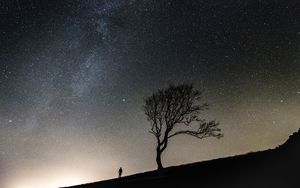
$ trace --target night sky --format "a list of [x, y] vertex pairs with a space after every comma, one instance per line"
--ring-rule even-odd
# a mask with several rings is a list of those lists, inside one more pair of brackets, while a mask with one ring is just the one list
[[219, 120], [224, 137], [220, 139], [210, 138], [200, 140], [190, 137], [180, 136], [170, 142], [169, 147], [163, 157], [163, 163], [167, 166], [194, 162], [271, 148], [283, 143], [289, 135], [299, 128], [300, 110], [300, 1], [293, 0], [145, 0], [0, 0], [0, 188], [51, 188], [112, 178], [116, 177], [118, 168], [122, 166], [126, 175], [155, 169], [155, 138], [148, 132], [150, 127], [142, 108], [144, 98], [161, 88], [166, 87], [170, 84], [193, 83], [197, 89], [205, 89], [203, 100], [210, 104], [210, 109], [203, 114], [203, 118]]

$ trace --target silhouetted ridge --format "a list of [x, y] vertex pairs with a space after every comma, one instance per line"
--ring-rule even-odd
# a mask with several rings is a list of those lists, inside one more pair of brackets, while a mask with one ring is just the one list
[[299, 128], [298, 132], [296, 132], [289, 136], [289, 137], [285, 143], [283, 145], [287, 146], [288, 145], [294, 145], [294, 147], [296, 143], [300, 143], [300, 130]]
[[300, 128], [298, 132], [291, 135], [287, 141], [279, 147], [261, 152], [257, 152], [231, 157], [218, 159], [179, 166], [166, 168], [161, 172], [153, 171], [129, 176], [119, 179], [115, 179], [82, 185], [74, 186], [71, 188], [128, 188], [157, 187], [189, 187], [214, 188], [295, 188], [299, 188], [300, 182], [300, 165], [299, 161], [300, 157]]

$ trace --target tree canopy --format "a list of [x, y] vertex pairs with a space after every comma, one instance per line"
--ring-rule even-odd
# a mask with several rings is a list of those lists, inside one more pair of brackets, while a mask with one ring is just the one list
[[[201, 103], [202, 91], [196, 90], [192, 84], [182, 84], [175, 86], [171, 85], [167, 88], [158, 90], [158, 91], [145, 99], [144, 107], [144, 111], [151, 126], [151, 128], [149, 132], [155, 136], [157, 142], [156, 153], [157, 151], [156, 161], [159, 169], [163, 168], [161, 160], [161, 154], [167, 148], [169, 139], [179, 135], [188, 135], [200, 139], [211, 137], [221, 138], [223, 136], [219, 127], [219, 123], [214, 120], [212, 121], [207, 121], [199, 116], [201, 112], [208, 109], [208, 103]], [[196, 123], [197, 125], [197, 129], [193, 129]]]

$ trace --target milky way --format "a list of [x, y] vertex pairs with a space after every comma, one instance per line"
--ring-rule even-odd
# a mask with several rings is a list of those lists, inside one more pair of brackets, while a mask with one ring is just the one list
[[5, 0], [0, 3], [0, 187], [11, 188], [29, 188], [41, 187], [50, 188], [100, 180], [116, 177], [118, 168], [122, 166], [126, 175], [155, 169], [155, 141], [148, 132], [149, 126], [142, 108], [144, 98], [157, 90], [170, 84], [193, 83], [196, 88], [205, 89], [203, 99], [210, 104], [210, 109], [202, 115], [208, 119], [217, 119], [225, 136], [219, 140], [213, 138], [202, 140], [186, 137], [180, 137], [172, 141], [163, 159], [166, 166], [193, 162], [271, 148], [283, 143], [291, 133], [299, 129], [300, 95], [300, 3], [295, 0], [278, 1], [268, 0], [263, 1], [255, 0], [201, 0], [197, 1], [163, 0], [152, 1], [142, 0], [85, 0], [62, 1], [52, 0]]

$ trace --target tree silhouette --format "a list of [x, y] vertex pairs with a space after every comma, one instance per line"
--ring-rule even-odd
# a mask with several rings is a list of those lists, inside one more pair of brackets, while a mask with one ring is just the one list
[[[183, 85], [174, 86], [170, 85], [168, 88], [159, 90], [144, 100], [144, 111], [151, 124], [151, 129], [149, 132], [155, 136], [157, 142], [156, 151], [156, 161], [158, 170], [163, 169], [161, 158], [162, 153], [164, 152], [168, 145], [169, 139], [179, 135], [189, 135], [199, 139], [202, 139], [208, 137], [213, 137], [220, 138], [224, 135], [220, 133], [219, 123], [215, 121], [207, 121], [204, 119], [199, 118], [200, 112], [209, 108], [207, 103], [200, 104], [202, 93], [203, 92], [195, 89], [192, 84], [181, 84]], [[197, 125], [198, 129], [194, 130], [191, 128]]]

